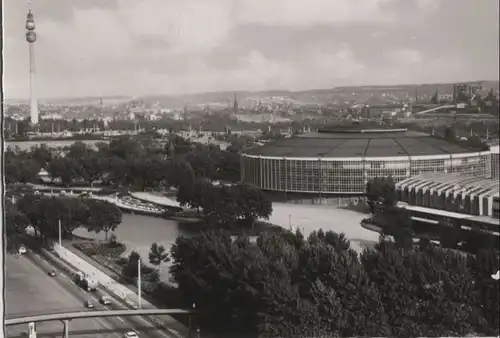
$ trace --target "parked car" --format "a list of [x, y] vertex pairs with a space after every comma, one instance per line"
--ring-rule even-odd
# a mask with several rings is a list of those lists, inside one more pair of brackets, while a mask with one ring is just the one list
[[26, 247], [23, 245], [21, 245], [18, 250], [19, 254], [25, 254], [27, 251]]
[[137, 332], [133, 331], [129, 331], [124, 334], [124, 338], [139, 338], [139, 334], [138, 336]]
[[85, 303], [85, 307], [88, 308], [94, 308], [95, 306], [92, 300], [87, 300]]

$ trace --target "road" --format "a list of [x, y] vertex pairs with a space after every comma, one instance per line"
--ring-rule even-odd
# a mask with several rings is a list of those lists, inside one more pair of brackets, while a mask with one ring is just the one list
[[[110, 306], [105, 306], [98, 303], [98, 297], [104, 293], [100, 291], [96, 293], [89, 293], [74, 284], [70, 276], [58, 270], [56, 277], [52, 277], [47, 274], [52, 268], [51, 264], [35, 253], [29, 251], [24, 255], [20, 256], [8, 254], [5, 256], [6, 276], [6, 317], [8, 318], [47, 313], [89, 311], [83, 306], [86, 300], [93, 300], [97, 310], [126, 309], [123, 305], [114, 303]], [[180, 338], [175, 335], [158, 329], [142, 318], [137, 317], [123, 317], [91, 318], [74, 320], [70, 322], [70, 337], [79, 337], [112, 338], [123, 337], [124, 332], [131, 330], [137, 331], [141, 337], [160, 338]], [[36, 324], [37, 337], [60, 337], [63, 330], [63, 324], [59, 322], [47, 322]], [[9, 338], [25, 337], [28, 330], [27, 324], [7, 327], [6, 332]]]

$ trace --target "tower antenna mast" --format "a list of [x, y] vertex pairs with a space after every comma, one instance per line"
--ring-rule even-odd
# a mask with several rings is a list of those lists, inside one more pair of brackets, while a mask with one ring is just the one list
[[30, 75], [30, 116], [32, 125], [37, 125], [39, 121], [38, 101], [35, 90], [36, 85], [35, 56], [34, 48], [34, 44], [36, 40], [35, 23], [33, 13], [31, 9], [31, 0], [28, 1], [29, 8], [27, 16], [25, 25], [26, 31], [26, 40], [29, 44]]

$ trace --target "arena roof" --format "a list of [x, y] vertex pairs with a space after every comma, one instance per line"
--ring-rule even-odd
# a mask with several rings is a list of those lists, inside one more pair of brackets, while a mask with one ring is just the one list
[[422, 190], [436, 189], [439, 188], [440, 190], [454, 192], [463, 192], [469, 194], [481, 195], [494, 197], [495, 196], [499, 196], [500, 188], [500, 182], [496, 179], [492, 179], [480, 177], [462, 175], [458, 174], [432, 173], [427, 173], [415, 176], [414, 176], [399, 182], [395, 185], [399, 189], [403, 189], [406, 187], [416, 187]]
[[357, 127], [356, 130], [328, 130], [298, 135], [291, 138], [273, 141], [263, 146], [249, 150], [245, 154], [252, 155], [272, 156], [281, 157], [327, 157], [331, 158], [352, 157], [378, 157], [411, 156], [440, 155], [474, 152], [479, 152], [479, 150], [473, 150], [427, 134], [403, 129], [395, 130], [363, 130]]

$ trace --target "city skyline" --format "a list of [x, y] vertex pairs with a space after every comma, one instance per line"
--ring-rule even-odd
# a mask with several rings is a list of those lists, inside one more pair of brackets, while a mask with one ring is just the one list
[[[273, 1], [272, 6], [259, 0], [245, 1], [214, 0], [208, 4], [200, 0], [177, 2], [165, 0], [138, 1], [134, 0], [98, 1], [34, 0], [31, 5], [37, 20], [37, 87], [41, 98], [194, 93], [211, 91], [288, 89], [295, 90], [355, 85], [378, 85], [486, 80], [498, 80], [498, 2], [494, 0], [475, 2], [456, 0], [377, 0], [351, 1], [345, 0]], [[4, 0], [4, 93], [6, 98], [27, 98], [29, 94], [29, 56], [24, 34], [24, 26], [28, 5], [26, 1]]]

